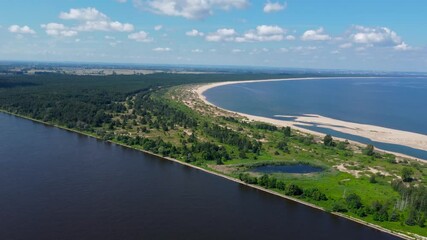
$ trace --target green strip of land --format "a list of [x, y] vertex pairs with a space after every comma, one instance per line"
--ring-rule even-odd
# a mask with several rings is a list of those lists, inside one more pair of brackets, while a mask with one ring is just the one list
[[[175, 74], [156, 74], [144, 76], [112, 76], [94, 77], [53, 74], [42, 76], [0, 76], [0, 109], [5, 111], [76, 131], [102, 139], [146, 151], [227, 176], [270, 191], [318, 206], [326, 211], [335, 212], [379, 226], [394, 232], [404, 234], [409, 237], [427, 236], [425, 221], [427, 215], [426, 164], [375, 151], [375, 146], [358, 146], [329, 137], [322, 138], [303, 133], [290, 128], [281, 128], [261, 122], [250, 122], [245, 118], [209, 106], [200, 101], [186, 84], [201, 84], [216, 81], [278, 78], [291, 76], [216, 74], [197, 75]], [[321, 172], [305, 174], [275, 173], [263, 174], [253, 171], [255, 167], [270, 165], [298, 165], [308, 165], [321, 168]]]

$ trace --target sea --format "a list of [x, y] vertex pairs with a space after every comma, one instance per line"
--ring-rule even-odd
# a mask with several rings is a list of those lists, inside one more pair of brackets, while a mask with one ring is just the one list
[[[296, 81], [267, 81], [240, 83], [220, 86], [207, 90], [204, 94], [208, 101], [222, 108], [247, 114], [284, 120], [280, 115], [291, 116], [300, 116], [306, 114], [315, 114], [339, 120], [357, 123], [373, 125], [427, 135], [427, 77], [401, 76], [399, 77], [373, 77], [365, 78], [357, 77], [327, 78]], [[405, 154], [417, 158], [427, 160], [427, 146], [422, 150], [400, 145], [375, 141], [359, 136], [344, 133], [320, 126], [301, 126], [300, 127], [326, 134], [367, 144], [371, 144], [380, 149]], [[292, 117], [285, 120], [295, 120]]]

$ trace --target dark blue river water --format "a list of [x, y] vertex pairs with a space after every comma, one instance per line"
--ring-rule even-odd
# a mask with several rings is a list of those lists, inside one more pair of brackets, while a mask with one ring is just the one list
[[310, 208], [185, 166], [112, 144], [108, 144], [88, 137], [0, 113], [0, 239], [121, 239], [315, 239], [396, 239], [395, 237], [327, 213]]
[[[244, 113], [272, 118], [276, 115], [289, 115], [316, 114], [340, 120], [373, 125], [423, 134], [427, 135], [427, 78], [406, 77], [394, 78], [351, 78], [319, 80], [291, 81], [263, 82], [234, 84], [222, 86], [210, 89], [204, 93], [208, 100], [214, 104], [223, 108]], [[365, 143], [371, 143], [385, 150], [399, 152], [427, 160], [427, 151], [420, 150], [389, 144], [375, 142], [356, 136], [345, 134], [314, 126], [309, 129]]]

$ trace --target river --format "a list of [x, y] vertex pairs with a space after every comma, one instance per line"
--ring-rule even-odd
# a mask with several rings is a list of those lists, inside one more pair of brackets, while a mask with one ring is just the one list
[[5, 114], [0, 114], [0, 239], [216, 239], [397, 239], [395, 237], [339, 217], [212, 175], [200, 171], [180, 164], [74, 133]]

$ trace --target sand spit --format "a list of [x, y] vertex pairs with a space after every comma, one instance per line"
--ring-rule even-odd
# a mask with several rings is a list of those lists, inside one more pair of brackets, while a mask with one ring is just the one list
[[[392, 144], [396, 144], [413, 148], [427, 151], [427, 135], [393, 129], [377, 126], [343, 121], [322, 116], [313, 114], [306, 114], [302, 116], [292, 116], [278, 115], [274, 117], [280, 117], [287, 118], [292, 117], [293, 121], [285, 120], [281, 120], [236, 112], [235, 113], [245, 117], [252, 121], [258, 121], [265, 122], [279, 126], [290, 126], [303, 132], [318, 135], [325, 135], [320, 133], [308, 130], [297, 126], [311, 126], [315, 125], [319, 127], [326, 128], [344, 133], [363, 137], [378, 142], [382, 142]], [[289, 79], [274, 79], [260, 80], [238, 81], [224, 82], [208, 84], [196, 86], [193, 90], [201, 100], [208, 104], [219, 108], [207, 100], [203, 93], [209, 89], [220, 86], [234, 84], [260, 82], [266, 81], [270, 82], [277, 81], [291, 81], [314, 80], [326, 80], [332, 78], [293, 78]], [[413, 158], [413, 157], [395, 153], [396, 155]], [[224, 109], [222, 110], [233, 112], [228, 110]], [[354, 79], [353, 77], [346, 79]], [[345, 78], [338, 78], [344, 80]]]

